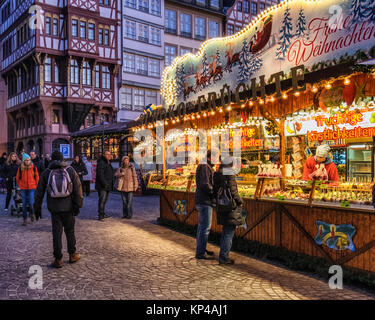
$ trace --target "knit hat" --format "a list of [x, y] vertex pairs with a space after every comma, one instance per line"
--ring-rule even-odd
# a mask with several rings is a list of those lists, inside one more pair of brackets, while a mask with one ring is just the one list
[[63, 159], [63, 155], [60, 151], [56, 150], [55, 152], [54, 150], [51, 156], [51, 160], [60, 161], [64, 160]]
[[327, 158], [329, 154], [331, 149], [330, 148], [328, 145], [324, 144], [319, 146], [318, 146], [316, 150], [316, 156], [324, 158]]
[[31, 158], [30, 157], [28, 154], [24, 153], [23, 153], [22, 157], [22, 161], [24, 161]]

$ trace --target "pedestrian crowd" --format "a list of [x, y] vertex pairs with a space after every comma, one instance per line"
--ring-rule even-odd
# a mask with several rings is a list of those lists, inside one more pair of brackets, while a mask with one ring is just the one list
[[[83, 205], [83, 192], [88, 197], [90, 193], [90, 185], [93, 179], [93, 167], [86, 157], [76, 156], [69, 166], [60, 151], [54, 151], [51, 156], [47, 155], [41, 159], [31, 150], [30, 154], [22, 153], [21, 158], [14, 151], [7, 156], [4, 152], [0, 160], [0, 171], [1, 187], [7, 191], [4, 213], [8, 212], [9, 205], [13, 196], [15, 206], [22, 203], [23, 226], [27, 225], [28, 215], [32, 223], [42, 217], [42, 206], [44, 197], [47, 193], [47, 207], [51, 215], [52, 224], [54, 261], [51, 265], [56, 268], [62, 268], [62, 233], [65, 232], [70, 264], [80, 260], [80, 256], [76, 251], [76, 242], [74, 229], [75, 219]], [[213, 208], [216, 207], [217, 217], [217, 223], [223, 227], [220, 245], [219, 264], [233, 264], [234, 260], [229, 258], [229, 254], [236, 227], [242, 224], [242, 200], [238, 193], [235, 175], [232, 169], [233, 165], [231, 158], [226, 158], [214, 169], [211, 151], [207, 151], [207, 161], [199, 164], [196, 171], [196, 185], [195, 202], [199, 218], [196, 241], [196, 258], [210, 260], [215, 258], [213, 252], [206, 249], [212, 221]], [[111, 163], [112, 155], [108, 150], [97, 161], [95, 181], [95, 188], [98, 193], [98, 220], [102, 221], [109, 216], [104, 212], [110, 191], [116, 190], [121, 193], [123, 208], [122, 218], [131, 220], [133, 213], [133, 194], [138, 188], [138, 179], [135, 167], [127, 155], [122, 158], [119, 168], [115, 171]]]
[[[47, 207], [51, 215], [52, 224], [54, 261], [51, 265], [56, 268], [62, 268], [62, 233], [65, 232], [70, 264], [80, 260], [80, 256], [76, 251], [76, 242], [74, 230], [75, 219], [83, 205], [83, 192], [86, 196], [90, 195], [91, 183], [94, 177], [93, 167], [86, 157], [75, 156], [70, 166], [65, 161], [61, 152], [55, 150], [50, 157], [47, 153], [42, 160], [33, 150], [29, 154], [23, 153], [19, 156], [14, 151], [8, 155], [4, 153], [0, 160], [0, 176], [1, 188], [7, 192], [4, 212], [8, 213], [10, 203], [13, 197], [12, 211], [22, 212], [23, 220], [22, 226], [27, 226], [29, 217], [31, 222], [42, 219], [42, 206], [44, 197], [47, 193]], [[109, 216], [104, 212], [109, 193], [115, 189], [120, 192], [123, 202], [123, 218], [130, 219], [132, 215], [133, 194], [138, 188], [138, 179], [135, 167], [130, 161], [128, 156], [123, 157], [119, 168], [116, 173], [111, 163], [112, 155], [107, 151], [97, 160], [95, 188], [98, 192], [98, 220], [102, 221]]]

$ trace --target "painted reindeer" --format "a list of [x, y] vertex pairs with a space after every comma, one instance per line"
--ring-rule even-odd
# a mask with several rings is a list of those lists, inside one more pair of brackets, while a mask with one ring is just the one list
[[217, 55], [210, 55], [212, 56], [209, 56], [213, 58], [213, 61], [210, 65], [210, 82], [212, 78], [214, 82], [215, 82], [223, 77], [223, 70], [222, 66], [217, 66], [218, 59]]
[[237, 53], [233, 54], [234, 49], [233, 48], [233, 44], [234, 43], [230, 42], [225, 45], [231, 46], [229, 47], [231, 48], [227, 51], [226, 52], [225, 56], [227, 57], [227, 64], [225, 68], [226, 72], [227, 70], [230, 72], [232, 71], [232, 67], [235, 66], [236, 63], [240, 63], [240, 53]]
[[194, 91], [193, 86], [189, 86], [188, 82], [186, 81], [185, 80], [183, 85], [184, 87], [184, 100], [186, 100], [186, 99], [192, 91], [193, 93]]

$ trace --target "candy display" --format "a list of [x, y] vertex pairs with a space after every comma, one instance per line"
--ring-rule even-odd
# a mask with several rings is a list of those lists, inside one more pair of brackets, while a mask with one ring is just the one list
[[187, 189], [190, 176], [174, 175], [169, 175], [167, 184], [166, 189], [167, 190], [186, 191]]
[[255, 194], [256, 190], [256, 185], [252, 186], [252, 185], [247, 186], [245, 185], [238, 185], [238, 191], [240, 196], [246, 198], [253, 198]]
[[163, 189], [165, 188], [166, 180], [163, 180], [163, 177], [156, 174], [151, 174], [149, 179], [149, 183], [148, 183], [147, 187], [151, 189]]
[[259, 168], [258, 173], [256, 177], [259, 178], [281, 178], [282, 174], [281, 173], [281, 166], [276, 164], [263, 164], [259, 166]]

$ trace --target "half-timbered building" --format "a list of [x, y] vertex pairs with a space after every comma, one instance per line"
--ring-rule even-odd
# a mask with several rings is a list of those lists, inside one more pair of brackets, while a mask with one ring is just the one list
[[17, 152], [35, 150], [38, 154], [50, 153], [62, 144], [70, 144], [70, 133], [85, 127], [105, 122], [111, 123], [116, 116], [116, 87], [119, 64], [117, 45], [117, 36], [120, 23], [119, 0], [2, 0], [0, 4], [1, 18], [0, 34], [1, 52], [1, 74], [7, 86], [7, 115], [14, 125], [15, 148]]

